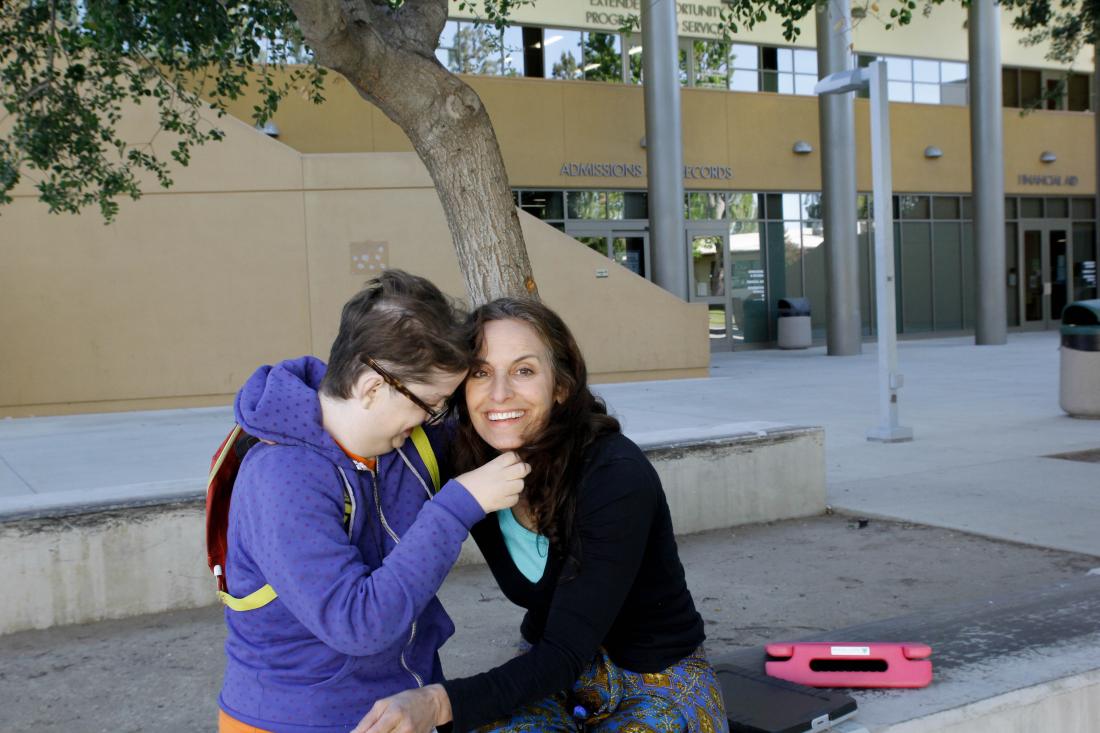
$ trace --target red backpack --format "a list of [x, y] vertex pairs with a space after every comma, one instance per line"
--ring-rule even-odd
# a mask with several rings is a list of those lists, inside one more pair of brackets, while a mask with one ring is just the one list
[[[245, 432], [240, 425], [235, 425], [213, 455], [206, 493], [206, 538], [208, 565], [216, 580], [218, 597], [230, 609], [238, 611], [252, 610], [268, 604], [278, 596], [269, 584], [244, 597], [238, 599], [228, 593], [225, 571], [228, 540], [229, 511], [234, 483], [244, 457], [248, 450], [261, 440]], [[422, 427], [412, 429], [410, 437], [422, 461], [429, 472], [434, 491], [438, 492], [441, 482], [438, 463], [431, 445]], [[354, 505], [350, 487], [345, 476], [343, 526], [350, 533], [354, 515]]]

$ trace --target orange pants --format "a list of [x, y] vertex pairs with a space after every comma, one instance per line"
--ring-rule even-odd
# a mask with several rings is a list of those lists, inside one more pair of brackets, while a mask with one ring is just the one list
[[268, 733], [267, 731], [245, 724], [228, 715], [223, 711], [219, 709], [218, 722], [218, 733]]

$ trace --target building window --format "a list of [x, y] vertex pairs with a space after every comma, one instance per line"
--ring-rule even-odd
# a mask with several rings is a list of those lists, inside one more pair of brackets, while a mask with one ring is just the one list
[[685, 86], [752, 92], [765, 91], [785, 94], [812, 95], [817, 79], [817, 55], [816, 50], [753, 45], [737, 43], [731, 44], [703, 39], [681, 38], [679, 51], [681, 83]]
[[1043, 93], [1042, 71], [1035, 69], [1026, 69], [1010, 67], [1002, 67], [1002, 90], [1003, 106], [1015, 108], [1035, 108], [1041, 106]]
[[520, 26], [510, 26], [501, 31], [491, 26], [465, 21], [447, 21], [441, 34], [436, 55], [441, 64], [453, 73], [487, 75], [524, 76], [525, 60], [523, 30]]
[[560, 221], [565, 218], [563, 200], [563, 191], [527, 191], [519, 191], [519, 205], [522, 210], [544, 221]]
[[691, 44], [694, 62], [694, 85], [699, 87], [723, 89], [729, 88], [730, 80], [730, 60], [731, 54], [729, 45], [718, 41], [692, 40]]
[[622, 47], [621, 35], [609, 33], [598, 33], [584, 32], [582, 36], [582, 54], [583, 64], [581, 70], [581, 78], [593, 81], [622, 82], [623, 78]]
[[760, 51], [760, 90], [785, 94], [812, 95], [817, 79], [817, 55], [815, 50], [761, 46]]
[[1050, 110], [1077, 111], [1087, 111], [1091, 109], [1090, 96], [1090, 75], [1059, 72], [1061, 71], [1006, 67], [1002, 69], [1003, 99], [1005, 107], [1034, 108]]
[[577, 31], [547, 28], [543, 30], [542, 48], [544, 61], [544, 78], [559, 79], [576, 79], [583, 78], [582, 63], [583, 55], [581, 51], [581, 33]]
[[1090, 76], [1083, 74], [1069, 74], [1066, 84], [1066, 97], [1067, 109], [1070, 111], [1086, 111], [1090, 110], [1092, 106], [1090, 102]]
[[634, 84], [642, 84], [642, 56], [643, 48], [641, 44], [641, 37], [634, 35], [629, 35], [624, 37], [624, 46], [627, 50], [624, 62], [624, 78], [627, 83]]
[[756, 46], [744, 44], [732, 44], [730, 50], [730, 71], [728, 87], [731, 91], [760, 92], [760, 66], [759, 52]]
[[[644, 191], [621, 191], [572, 190], [564, 192], [566, 204], [565, 210], [568, 220], [621, 220], [648, 219], [648, 193]], [[527, 211], [527, 201], [533, 207], [544, 205], [537, 202], [543, 200], [553, 201], [555, 206], [560, 207], [560, 198], [552, 199], [553, 195], [560, 196], [562, 192], [539, 191], [524, 191], [521, 195], [521, 206]], [[529, 211], [533, 214], [545, 219], [560, 218], [560, 213], [553, 217], [560, 209], [550, 208], [545, 216], [541, 216], [534, 210]]]
[[[862, 68], [881, 58], [887, 62], [888, 95], [889, 101], [965, 106], [967, 102], [967, 67], [966, 63], [893, 56], [878, 57], [871, 55], [859, 54], [855, 62]], [[867, 98], [868, 92], [859, 92], [860, 97]]]
[[[502, 32], [491, 26], [461, 19], [446, 22], [436, 53], [440, 63], [456, 74], [541, 77], [550, 79], [642, 83], [642, 48], [638, 35], [528, 26], [507, 26]], [[682, 85], [745, 92], [759, 91], [811, 96], [817, 81], [817, 52], [813, 49], [734, 43], [682, 37], [679, 41], [680, 78]], [[857, 53], [854, 62], [863, 68], [878, 58], [886, 60], [889, 101], [964, 106], [968, 103], [968, 65], [963, 62]], [[1012, 67], [1002, 67], [1003, 103], [1005, 107], [1090, 111], [1092, 75]]]

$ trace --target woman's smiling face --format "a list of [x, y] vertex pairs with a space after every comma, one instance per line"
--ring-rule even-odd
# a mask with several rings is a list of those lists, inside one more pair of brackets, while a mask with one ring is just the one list
[[487, 322], [483, 328], [481, 349], [465, 383], [465, 398], [472, 425], [483, 440], [498, 451], [514, 450], [525, 445], [547, 425], [555, 399], [553, 368], [547, 347], [533, 327], [521, 320], [508, 319]]

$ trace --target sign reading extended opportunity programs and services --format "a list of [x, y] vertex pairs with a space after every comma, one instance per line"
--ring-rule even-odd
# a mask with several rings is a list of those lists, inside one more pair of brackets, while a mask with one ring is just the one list
[[[721, 22], [722, 4], [713, 0], [709, 2], [677, 2], [677, 16], [679, 20], [679, 35], [718, 37], [722, 36], [723, 30]], [[622, 27], [628, 24], [631, 18], [640, 15], [640, 0], [587, 0], [590, 8], [585, 14], [585, 23], [594, 25]]]
[[[591, 163], [567, 162], [562, 164], [559, 174], [563, 176], [572, 177], [641, 178], [645, 176], [645, 169], [641, 164], [633, 163]], [[684, 165], [683, 179], [696, 180], [732, 180], [732, 167], [716, 165]]]

